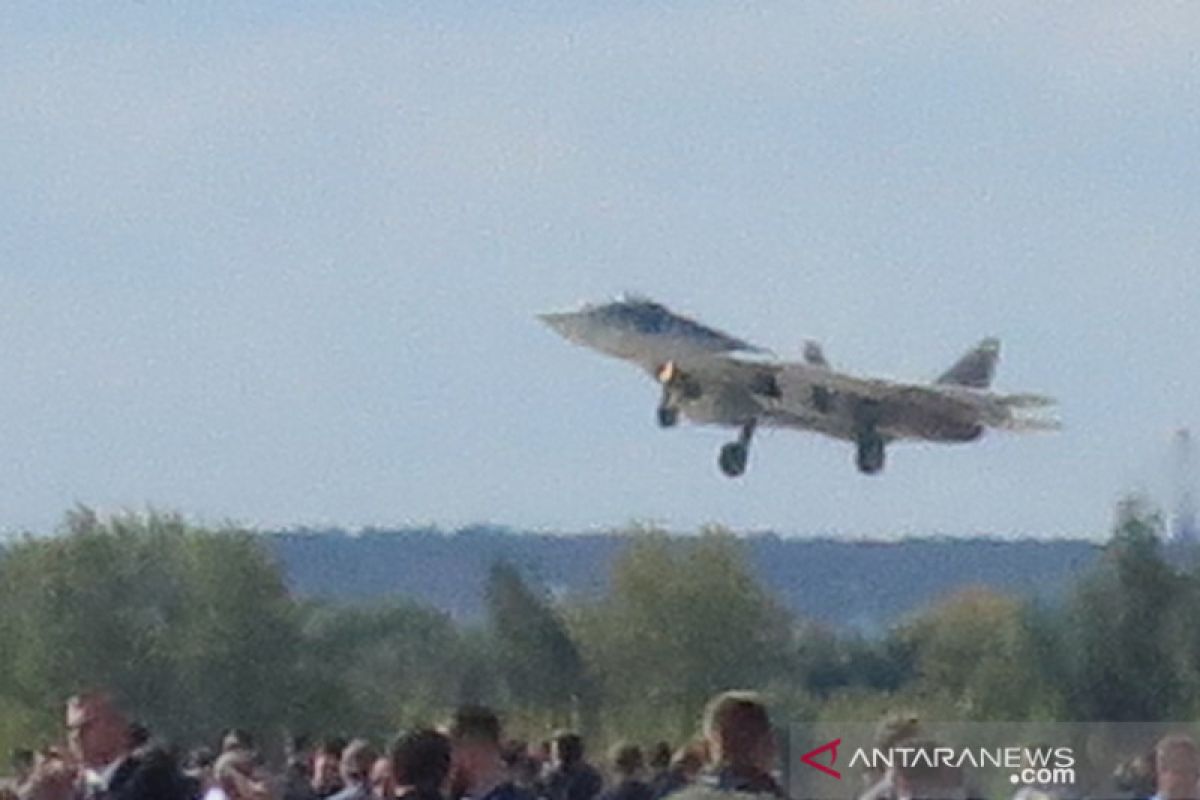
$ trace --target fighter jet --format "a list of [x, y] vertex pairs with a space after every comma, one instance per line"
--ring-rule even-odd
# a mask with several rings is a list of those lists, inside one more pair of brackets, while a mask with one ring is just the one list
[[1001, 394], [989, 391], [999, 356], [999, 340], [985, 338], [932, 383], [905, 383], [858, 377], [832, 368], [818, 343], [807, 342], [801, 361], [780, 360], [768, 351], [643, 298], [633, 297], [584, 307], [576, 311], [540, 315], [543, 322], [571, 342], [638, 365], [656, 381], [661, 389], [655, 417], [662, 428], [675, 427], [681, 415], [693, 423], [736, 428], [738, 437], [721, 448], [717, 464], [726, 476], [735, 477], [745, 473], [752, 438], [760, 425], [809, 431], [854, 443], [856, 468], [866, 475], [883, 470], [887, 445], [905, 440], [947, 443], [974, 442], [988, 429], [1015, 431], [1052, 430], [1060, 427], [1056, 420], [1026, 413], [1055, 403], [1054, 399], [1038, 394]]

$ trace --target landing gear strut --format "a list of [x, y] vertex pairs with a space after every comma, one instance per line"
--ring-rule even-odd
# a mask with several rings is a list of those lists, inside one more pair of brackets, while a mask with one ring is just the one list
[[870, 430], [859, 434], [857, 441], [856, 464], [859, 471], [865, 474], [875, 474], [881, 471], [885, 464], [885, 441], [876, 431]]
[[882, 470], [885, 464], [886, 448], [885, 440], [878, 430], [880, 411], [878, 404], [873, 402], [864, 402], [856, 411], [856, 466], [861, 473], [871, 475], [876, 474]]
[[757, 424], [756, 420], [752, 420], [743, 424], [737, 440], [726, 444], [720, 450], [718, 464], [723, 474], [728, 477], [738, 477], [745, 472], [748, 460], [749, 446]]

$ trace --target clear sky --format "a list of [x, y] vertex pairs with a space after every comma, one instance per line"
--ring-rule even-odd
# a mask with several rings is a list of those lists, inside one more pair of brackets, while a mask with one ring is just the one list
[[[9, 3], [0, 22], [0, 530], [49, 530], [75, 501], [107, 509], [153, 506], [261, 525], [497, 522], [521, 527], [587, 529], [641, 520], [685, 529], [706, 522], [789, 533], [1101, 535], [1123, 490], [1164, 487], [1170, 432], [1200, 416], [1200, 3], [914, 3], [502, 2], [193, 3], [147, 2]], [[849, 445], [781, 431], [759, 437], [745, 478], [729, 482], [714, 466], [722, 430], [654, 427], [655, 387], [632, 367], [571, 347], [535, 322], [534, 314], [634, 289], [785, 355], [799, 355], [804, 338], [820, 339], [834, 364], [858, 372], [928, 379], [985, 334], [1004, 340], [998, 388], [1057, 394], [1067, 430], [1045, 437], [993, 436], [975, 447], [896, 446], [882, 478], [857, 475]]]

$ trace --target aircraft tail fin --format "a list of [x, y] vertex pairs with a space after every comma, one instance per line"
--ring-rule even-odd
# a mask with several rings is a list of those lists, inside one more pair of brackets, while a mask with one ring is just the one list
[[983, 340], [963, 356], [948, 370], [937, 379], [936, 383], [955, 385], [978, 389], [986, 389], [990, 387], [999, 358], [1000, 340], [990, 337]]
[[813, 366], [824, 367], [828, 367], [829, 363], [824, 354], [823, 349], [819, 343], [812, 340], [805, 341], [803, 356], [806, 363]]

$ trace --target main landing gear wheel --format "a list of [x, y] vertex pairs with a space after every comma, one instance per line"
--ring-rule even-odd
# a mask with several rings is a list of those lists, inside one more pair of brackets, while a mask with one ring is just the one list
[[740, 477], [745, 471], [748, 460], [748, 447], [740, 442], [733, 442], [725, 444], [721, 449], [718, 462], [722, 473], [728, 477]]
[[718, 464], [723, 474], [729, 477], [738, 477], [745, 472], [748, 460], [749, 447], [757, 424], [756, 419], [743, 424], [738, 439], [723, 446], [719, 454]]
[[860, 435], [857, 442], [856, 464], [859, 471], [865, 474], [876, 474], [883, 469], [885, 462], [885, 443], [883, 439], [878, 433], [871, 432]]

